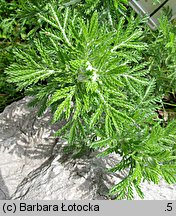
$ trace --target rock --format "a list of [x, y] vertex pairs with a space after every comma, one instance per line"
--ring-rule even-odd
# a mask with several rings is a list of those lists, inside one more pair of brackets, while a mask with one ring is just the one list
[[[42, 162], [43, 164], [44, 159], [31, 159], [25, 156], [19, 157], [14, 154], [9, 153], [1, 150], [0, 155], [0, 200], [3, 199], [9, 199], [11, 195], [11, 194], [15, 192], [16, 188], [21, 181], [26, 177], [26, 175], [34, 169], [38, 167]], [[2, 190], [3, 192], [3, 193], [1, 192]]]
[[88, 158], [82, 158], [74, 160], [70, 159], [65, 160], [63, 156], [63, 150], [64, 144], [58, 143], [58, 152], [56, 157], [51, 157], [43, 164], [38, 168], [30, 173], [21, 183], [17, 188], [16, 192], [12, 195], [12, 199], [21, 199], [44, 200], [97, 200], [108, 199], [108, 190], [109, 186], [112, 182], [113, 176], [106, 174], [104, 169], [106, 165], [105, 160], [99, 159], [92, 155]]
[[37, 159], [46, 157], [50, 154], [52, 147], [52, 143], [54, 142], [54, 138], [52, 136], [53, 132], [58, 129], [58, 125], [50, 125], [51, 115], [48, 109], [41, 118], [37, 117], [37, 108], [31, 108], [27, 107], [27, 104], [30, 100], [29, 96], [17, 102], [13, 103], [5, 109], [3, 113], [0, 114], [0, 146], [4, 149], [8, 150], [8, 153], [14, 153], [20, 157], [25, 155], [32, 159]]
[[55, 143], [55, 139], [52, 135], [59, 127], [59, 125], [50, 125], [51, 115], [48, 109], [41, 118], [37, 117], [37, 108], [29, 108], [27, 105], [31, 98], [27, 97], [19, 101], [11, 104], [12, 105], [7, 106], [3, 113], [0, 114], [0, 172], [1, 170], [0, 179], [0, 199], [8, 199], [15, 191], [17, 186], [31, 171], [35, 169], [51, 156], [52, 150]]
[[[21, 200], [25, 199], [30, 200], [76, 200], [111, 199], [108, 195], [108, 191], [112, 186], [120, 181], [124, 178], [125, 173], [121, 173], [111, 174], [106, 172], [106, 168], [110, 168], [117, 163], [119, 159], [114, 153], [104, 158], [96, 158], [96, 151], [77, 159], [74, 160], [64, 154], [63, 149], [66, 144], [61, 138], [56, 140], [53, 136], [54, 132], [64, 124], [64, 121], [54, 125], [50, 125], [51, 114], [48, 109], [41, 118], [37, 117], [37, 108], [28, 108], [26, 104], [29, 102], [30, 98], [27, 97], [17, 102], [13, 103], [4, 110], [4, 112], [0, 114], [0, 199], [14, 199]], [[149, 184], [145, 182], [142, 184], [142, 188], [145, 194], [145, 199], [155, 200], [176, 199], [176, 185], [167, 185], [165, 182], [161, 181], [160, 185]], [[134, 199], [140, 199], [136, 194]]]
[[3, 178], [2, 177], [1, 170], [0, 173], [0, 200], [5, 200], [9, 199], [9, 191], [5, 183]]

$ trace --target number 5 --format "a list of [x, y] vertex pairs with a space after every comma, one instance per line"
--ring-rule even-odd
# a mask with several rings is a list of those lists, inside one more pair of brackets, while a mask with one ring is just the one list
[[167, 206], [167, 211], [172, 211], [172, 203], [168, 203]]

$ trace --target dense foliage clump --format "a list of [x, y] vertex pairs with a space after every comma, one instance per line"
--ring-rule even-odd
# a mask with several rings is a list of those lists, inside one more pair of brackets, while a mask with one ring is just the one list
[[[53, 124], [64, 118], [65, 124], [55, 135], [67, 139], [68, 145], [66, 149], [74, 158], [85, 154], [89, 151], [96, 149], [100, 152], [99, 157], [115, 153], [122, 158], [120, 162], [108, 171], [113, 172], [127, 170], [127, 176], [110, 190], [110, 195], [115, 194], [118, 199], [133, 199], [135, 189], [142, 199], [144, 195], [139, 184], [145, 180], [158, 184], [162, 177], [169, 184], [176, 183], [175, 149], [176, 145], [176, 118], [168, 119], [160, 114], [165, 112], [167, 103], [174, 108], [176, 50], [175, 46], [175, 24], [169, 22], [165, 15], [160, 21], [160, 25], [157, 31], [152, 32], [147, 25], [147, 19], [141, 19], [134, 14], [128, 6], [126, 0], [112, 1], [91, 0], [87, 1], [76, 0], [70, 1], [30, 1], [26, 2], [20, 1], [11, 1], [15, 4], [20, 2], [20, 6], [16, 12], [14, 24], [18, 30], [15, 34], [20, 44], [13, 47], [10, 62], [6, 63], [6, 70], [4, 75], [9, 84], [15, 86], [19, 92], [24, 91], [27, 95], [34, 96], [29, 105], [40, 105], [39, 116], [49, 107], [53, 112]], [[173, 100], [168, 102], [171, 95]], [[31, 18], [35, 22], [30, 22]], [[11, 26], [13, 31], [15, 27]]]

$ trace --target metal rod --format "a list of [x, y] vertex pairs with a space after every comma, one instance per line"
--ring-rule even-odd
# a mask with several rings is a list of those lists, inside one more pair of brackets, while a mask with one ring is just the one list
[[159, 8], [161, 8], [170, 0], [165, 0], [161, 5], [152, 12], [149, 16], [151, 17], [161, 9]]

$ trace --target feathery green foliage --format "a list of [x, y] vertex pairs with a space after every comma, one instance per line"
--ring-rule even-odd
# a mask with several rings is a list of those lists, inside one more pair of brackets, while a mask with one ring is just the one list
[[[6, 70], [9, 82], [17, 86], [18, 92], [23, 90], [34, 98], [30, 105], [40, 104], [39, 116], [50, 106], [53, 114], [52, 124], [64, 119], [66, 123], [55, 135], [67, 138], [69, 146], [64, 150], [72, 153], [72, 157], [78, 157], [95, 149], [100, 152], [99, 156], [104, 156], [115, 152], [122, 160], [108, 171], [113, 172], [127, 170], [126, 178], [110, 190], [110, 194], [115, 194], [118, 199], [133, 199], [135, 189], [141, 198], [145, 196], [141, 190], [140, 183], [145, 180], [158, 184], [161, 177], [169, 184], [176, 182], [175, 163], [176, 121], [169, 122], [167, 126], [163, 126], [163, 120], [158, 118], [157, 110], [162, 108], [162, 95], [160, 91], [164, 92], [165, 85], [158, 85], [162, 80], [155, 67], [160, 67], [163, 75], [165, 65], [170, 77], [163, 82], [173, 83], [175, 73], [173, 72], [175, 57], [171, 58], [171, 53], [175, 53], [174, 46], [175, 33], [168, 30], [173, 26], [167, 27], [163, 21], [158, 33], [152, 33], [139, 18], [134, 18], [133, 14], [126, 18], [119, 13], [125, 10], [124, 6], [128, 1], [90, 1], [84, 3], [80, 0], [66, 1], [58, 1], [59, 5], [53, 0], [41, 7], [31, 1], [30, 8], [26, 14], [26, 18], [35, 11], [36, 29], [32, 33], [32, 40], [29, 46], [17, 47], [14, 51], [15, 61]], [[156, 47], [160, 47], [162, 43], [166, 43], [167, 52], [162, 59], [157, 57], [162, 54]], [[163, 63], [165, 56], [171, 64]], [[22, 14], [28, 9], [24, 6], [20, 13]], [[156, 57], [153, 52], [159, 52]], [[148, 41], [151, 37], [154, 41]]]
[[160, 25], [157, 33], [153, 32], [148, 38], [154, 42], [150, 44], [149, 48], [146, 53], [146, 56], [150, 58], [152, 62], [151, 67], [151, 75], [156, 78], [157, 84], [157, 91], [162, 94], [166, 95], [171, 92], [174, 93], [176, 88], [176, 70], [175, 72], [176, 64], [176, 42], [175, 44], [176, 38], [176, 26], [168, 21], [167, 17], [163, 16], [160, 20]]
[[13, 102], [14, 98], [18, 99], [20, 96], [16, 94], [15, 86], [6, 82], [6, 76], [4, 72], [5, 68], [11, 63], [14, 61], [14, 57], [12, 51], [14, 46], [18, 46], [16, 40], [15, 36], [17, 32], [17, 27], [16, 22], [14, 18], [15, 11], [18, 7], [18, 4], [14, 1], [10, 3], [4, 0], [1, 0], [0, 3], [0, 112], [3, 110], [6, 105], [12, 102]]

